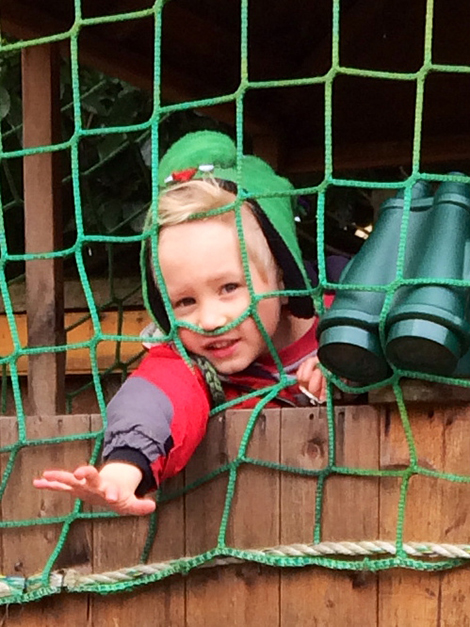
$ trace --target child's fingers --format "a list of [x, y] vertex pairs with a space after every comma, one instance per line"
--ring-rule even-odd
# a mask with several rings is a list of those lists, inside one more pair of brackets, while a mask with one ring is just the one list
[[73, 474], [76, 479], [81, 481], [85, 480], [89, 484], [91, 485], [99, 483], [99, 473], [97, 469], [93, 466], [90, 465], [80, 466], [80, 467], [76, 468]]
[[322, 372], [318, 369], [313, 371], [307, 385], [305, 386], [309, 392], [321, 400], [324, 400], [326, 395], [325, 394], [326, 391], [325, 386], [325, 380]]
[[[91, 504], [107, 506], [108, 502], [105, 495], [105, 486], [100, 480], [99, 475], [95, 468], [90, 466], [79, 467], [73, 472], [58, 470], [44, 471], [42, 478], [34, 481], [33, 485], [40, 489], [68, 492], [77, 498], [84, 500]], [[110, 503], [114, 503], [118, 500], [111, 495]]]
[[297, 371], [296, 375], [298, 380], [301, 384], [306, 386], [311, 377], [313, 373], [317, 368], [319, 361], [317, 357], [313, 357], [306, 360], [300, 365]]
[[135, 497], [130, 504], [125, 512], [117, 512], [120, 513], [125, 513], [131, 515], [139, 515], [139, 516], [151, 514], [155, 510], [156, 506], [156, 502], [152, 499], [146, 498], [140, 499]]
[[296, 372], [299, 386], [315, 398], [322, 402], [326, 401], [327, 384], [326, 380], [319, 366], [319, 360], [317, 356], [306, 359], [300, 366]]
[[152, 513], [156, 508], [156, 502], [151, 499], [136, 499], [136, 506], [133, 512], [134, 515], [147, 515]]
[[59, 470], [47, 470], [43, 472], [42, 478], [50, 482], [58, 482], [73, 488], [83, 485], [83, 481], [78, 480], [73, 473], [67, 471]]
[[304, 375], [308, 375], [312, 373], [313, 371], [317, 366], [319, 362], [318, 358], [316, 357], [312, 357], [303, 361], [299, 367], [298, 372], [300, 372]]
[[70, 486], [65, 484], [58, 481], [52, 481], [45, 479], [36, 479], [32, 481], [35, 488], [42, 489], [46, 489], [56, 491], [65, 491], [69, 492], [73, 489]]
[[96, 468], [91, 466], [83, 466], [76, 469], [73, 473], [61, 470], [54, 470], [44, 471], [42, 477], [33, 480], [33, 484], [36, 488], [54, 491], [67, 492], [91, 504], [110, 508], [117, 513], [123, 515], [148, 515], [155, 510], [156, 504], [153, 499], [145, 498], [137, 498], [134, 493], [127, 494], [120, 491], [119, 487], [101, 478]]

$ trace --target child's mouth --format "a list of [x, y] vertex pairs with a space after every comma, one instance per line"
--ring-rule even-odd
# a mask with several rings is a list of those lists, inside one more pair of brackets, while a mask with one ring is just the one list
[[239, 340], [237, 339], [230, 340], [222, 340], [216, 341], [206, 345], [205, 349], [209, 352], [215, 357], [222, 358], [227, 357], [232, 355]]

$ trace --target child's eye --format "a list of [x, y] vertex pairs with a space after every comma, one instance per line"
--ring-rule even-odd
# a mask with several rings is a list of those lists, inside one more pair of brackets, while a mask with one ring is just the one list
[[239, 284], [237, 283], [228, 283], [223, 286], [222, 291], [225, 293], [229, 293], [234, 292], [237, 288], [238, 290]]
[[195, 299], [191, 297], [186, 297], [180, 299], [174, 303], [173, 308], [175, 309], [189, 307], [195, 304]]

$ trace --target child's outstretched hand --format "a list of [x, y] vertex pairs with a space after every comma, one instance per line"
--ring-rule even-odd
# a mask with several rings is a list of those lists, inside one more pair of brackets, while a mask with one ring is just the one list
[[121, 515], [146, 515], [152, 513], [156, 506], [155, 500], [148, 498], [139, 498], [135, 496], [135, 490], [141, 481], [142, 472], [134, 465], [118, 462], [108, 462], [99, 471], [93, 466], [88, 465], [79, 467], [73, 472], [61, 470], [48, 470], [43, 472], [42, 477], [33, 481], [33, 485], [37, 488], [70, 493], [73, 497], [81, 499], [89, 504], [104, 506]]
[[319, 367], [319, 361], [318, 357], [311, 357], [302, 362], [296, 373], [299, 386], [306, 395], [313, 398], [310, 400], [315, 400], [320, 403], [326, 402], [326, 391], [327, 383], [325, 378]]

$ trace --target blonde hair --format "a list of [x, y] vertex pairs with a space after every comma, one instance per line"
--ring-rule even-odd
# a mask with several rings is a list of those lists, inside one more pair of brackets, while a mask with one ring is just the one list
[[[202, 220], [219, 220], [232, 223], [235, 229], [236, 192], [232, 192], [222, 187], [216, 179], [212, 178], [201, 180], [193, 180], [175, 185], [161, 194], [159, 199], [158, 224], [161, 229], [190, 221], [195, 214], [202, 214], [228, 206], [227, 210], [218, 214], [196, 218]], [[241, 205], [241, 213], [244, 238], [249, 259], [253, 262], [259, 272], [265, 275], [270, 271], [274, 271], [281, 277], [281, 271], [272, 254], [265, 236], [256, 217], [253, 207], [247, 201]]]

